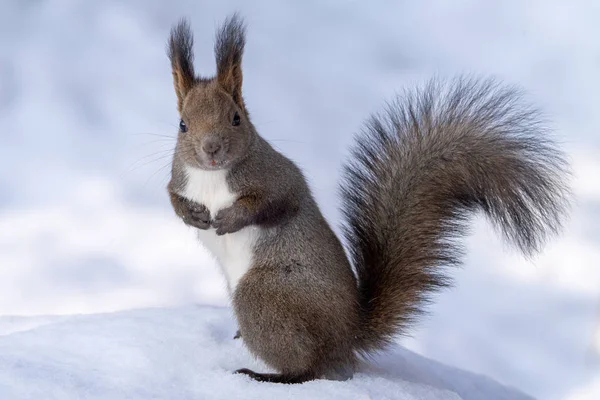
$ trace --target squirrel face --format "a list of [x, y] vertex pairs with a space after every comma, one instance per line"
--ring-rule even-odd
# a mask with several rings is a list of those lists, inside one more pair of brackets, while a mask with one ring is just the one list
[[245, 155], [255, 135], [254, 131], [243, 108], [241, 108], [219, 83], [217, 79], [197, 81], [185, 98], [181, 112], [180, 130], [178, 136], [177, 155], [188, 165], [202, 169], [211, 170], [227, 168]]
[[175, 156], [190, 166], [207, 170], [225, 169], [243, 157], [257, 135], [249, 119], [242, 95], [242, 71], [241, 64], [245, 40], [243, 23], [236, 18], [224, 26], [217, 33], [215, 51], [217, 73], [215, 77], [209, 78], [199, 77], [194, 73], [193, 58], [193, 37], [188, 23], [183, 19], [171, 32], [167, 50], [171, 63], [174, 86], [178, 101], [178, 109], [181, 119]]

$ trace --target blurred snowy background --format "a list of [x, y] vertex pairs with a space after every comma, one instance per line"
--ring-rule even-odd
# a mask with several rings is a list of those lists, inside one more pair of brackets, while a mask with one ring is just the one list
[[600, 84], [600, 4], [596, 1], [522, 0], [424, 2], [313, 0], [300, 2], [254, 1], [135, 1], [3, 0], [0, 4], [0, 316], [18, 316], [106, 312], [144, 307], [201, 304], [227, 305], [226, 286], [212, 260], [195, 241], [193, 233], [173, 216], [165, 191], [178, 117], [164, 45], [171, 25], [182, 16], [190, 16], [196, 39], [196, 68], [201, 75], [214, 73], [213, 34], [216, 27], [231, 11], [239, 10], [249, 25], [245, 62], [245, 98], [260, 133], [302, 166], [327, 217], [336, 226], [339, 218], [336, 190], [342, 160], [363, 119], [403, 88], [421, 84], [434, 74], [446, 78], [464, 72], [492, 76], [521, 86], [549, 117], [573, 165], [576, 203], [565, 234], [551, 243], [542, 254], [530, 262], [507, 250], [483, 219], [476, 220], [464, 269], [456, 272], [456, 288], [442, 294], [412, 338], [401, 340], [408, 348], [438, 361], [488, 376], [543, 399], [600, 399], [600, 338], [597, 325], [600, 302]]

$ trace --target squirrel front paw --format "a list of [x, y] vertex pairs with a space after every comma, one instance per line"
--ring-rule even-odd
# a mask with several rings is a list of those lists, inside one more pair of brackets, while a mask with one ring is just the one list
[[185, 224], [200, 229], [205, 230], [210, 228], [210, 211], [203, 205], [175, 194], [172, 198], [173, 205], [177, 214], [181, 217]]
[[185, 223], [191, 226], [195, 227], [199, 229], [205, 230], [210, 228], [210, 213], [208, 209], [203, 205], [195, 202], [190, 202], [188, 214], [184, 214], [183, 219]]
[[212, 225], [216, 230], [216, 234], [220, 236], [229, 233], [233, 233], [238, 231], [248, 225], [247, 218], [242, 207], [234, 205], [219, 211], [213, 220]]

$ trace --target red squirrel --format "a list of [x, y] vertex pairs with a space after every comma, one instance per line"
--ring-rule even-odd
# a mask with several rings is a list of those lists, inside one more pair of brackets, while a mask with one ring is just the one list
[[249, 350], [277, 372], [261, 373], [242, 368], [237, 371], [262, 382], [299, 383], [319, 378], [347, 379], [352, 376], [360, 357], [381, 349], [418, 320], [431, 294], [451, 284], [446, 267], [459, 265], [463, 250], [460, 241], [465, 235], [470, 215], [482, 210], [508, 241], [528, 256], [540, 250], [549, 236], [559, 231], [569, 206], [568, 166], [563, 155], [539, 124], [537, 113], [520, 99], [519, 92], [491, 80], [460, 78], [446, 84], [434, 81], [424, 88], [399, 95], [382, 113], [371, 116], [358, 136], [341, 185], [344, 232], [349, 256], [319, 209], [300, 168], [260, 136], [251, 121], [242, 93], [242, 58], [245, 42], [245, 24], [236, 13], [217, 30], [215, 48], [217, 72], [214, 78], [195, 74], [193, 63], [193, 38], [188, 21], [182, 20], [171, 31], [168, 47], [178, 108], [181, 119], [168, 190], [174, 210], [184, 223], [197, 229], [199, 240], [215, 255], [225, 275], [242, 339]]

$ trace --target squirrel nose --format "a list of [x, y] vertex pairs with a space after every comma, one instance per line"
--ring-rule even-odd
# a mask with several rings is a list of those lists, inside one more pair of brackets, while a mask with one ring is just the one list
[[218, 153], [221, 148], [221, 144], [218, 141], [214, 140], [208, 140], [202, 144], [202, 149], [207, 155], [212, 156], [213, 156], [217, 153]]

